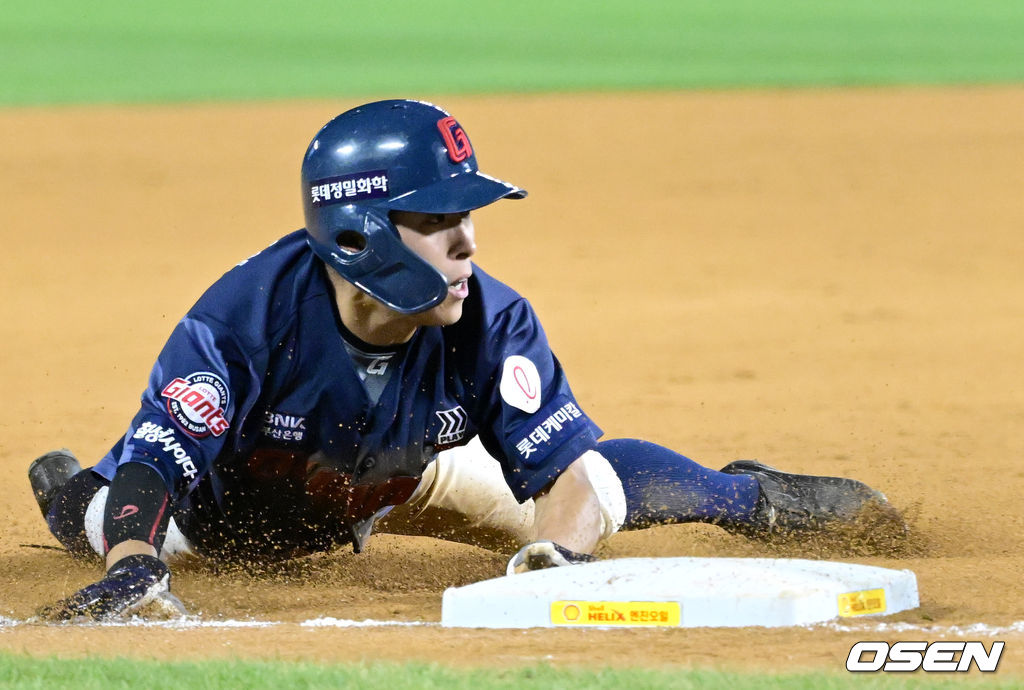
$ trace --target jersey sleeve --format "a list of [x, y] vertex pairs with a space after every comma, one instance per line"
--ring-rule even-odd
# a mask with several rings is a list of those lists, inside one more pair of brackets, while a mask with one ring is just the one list
[[259, 385], [255, 372], [259, 364], [246, 354], [229, 327], [210, 318], [188, 315], [177, 325], [154, 365], [138, 411], [125, 435], [93, 470], [111, 480], [119, 465], [129, 462], [141, 462], [154, 467], [163, 479], [172, 497], [179, 498], [188, 493], [206, 472], [222, 449], [231, 439]]
[[481, 393], [486, 406], [478, 410], [481, 440], [490, 453], [501, 461], [507, 482], [520, 503], [534, 496], [559, 475], [585, 451], [595, 448], [602, 432], [587, 416], [573, 395], [563, 369], [551, 350], [541, 324], [529, 303], [524, 298], [517, 298], [487, 321], [482, 344], [482, 354], [477, 363], [477, 380], [486, 382]]

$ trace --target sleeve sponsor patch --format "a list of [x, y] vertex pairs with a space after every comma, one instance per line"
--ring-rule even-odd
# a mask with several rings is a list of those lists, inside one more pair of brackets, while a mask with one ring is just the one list
[[506, 403], [531, 414], [535, 412], [540, 408], [542, 395], [540, 375], [535, 364], [527, 358], [519, 355], [514, 355], [506, 358], [499, 387], [499, 391], [502, 398]]
[[141, 440], [153, 445], [158, 451], [158, 455], [162, 452], [163, 456], [172, 459], [174, 463], [180, 467], [184, 478], [192, 480], [197, 474], [197, 469], [192, 458], [175, 436], [173, 429], [165, 428], [149, 421], [142, 423], [135, 431], [132, 438], [136, 440]]
[[550, 413], [544, 417], [534, 426], [521, 430], [522, 436], [515, 446], [523, 461], [530, 461], [533, 454], [538, 453], [545, 458], [552, 448], [557, 447], [565, 435], [574, 436], [580, 426], [578, 420], [585, 419], [582, 413], [574, 402], [566, 400], [557, 400], [558, 406], [553, 409], [549, 406]]

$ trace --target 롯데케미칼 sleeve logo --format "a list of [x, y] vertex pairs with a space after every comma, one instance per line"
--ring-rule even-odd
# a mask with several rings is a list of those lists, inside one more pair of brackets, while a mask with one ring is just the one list
[[193, 437], [202, 438], [210, 435], [221, 436], [230, 426], [226, 418], [226, 411], [229, 401], [229, 393], [226, 385], [221, 377], [209, 372], [195, 372], [183, 378], [176, 378], [166, 385], [161, 392], [162, 397], [166, 399], [167, 410], [181, 429]]

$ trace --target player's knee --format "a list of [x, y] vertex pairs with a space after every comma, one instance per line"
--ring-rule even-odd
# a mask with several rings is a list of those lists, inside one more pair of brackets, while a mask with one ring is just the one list
[[108, 482], [89, 469], [85, 469], [69, 479], [54, 500], [47, 516], [47, 522], [51, 532], [66, 549], [71, 554], [77, 557], [87, 557], [99, 555], [90, 544], [86, 530], [86, 513], [91, 502], [99, 490], [105, 487]]

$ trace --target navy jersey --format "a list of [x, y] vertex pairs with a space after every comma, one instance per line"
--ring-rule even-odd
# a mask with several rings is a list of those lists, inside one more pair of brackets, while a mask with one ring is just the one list
[[327, 268], [308, 248], [305, 231], [296, 231], [228, 272], [202, 296], [171, 334], [152, 371], [140, 408], [126, 434], [93, 470], [111, 480], [119, 463], [143, 462], [157, 469], [176, 504], [176, 520], [197, 545], [211, 551], [228, 541], [273, 545], [284, 554], [319, 549], [340, 541], [353, 540], [381, 509], [403, 502], [411, 495], [425, 466], [440, 449], [466, 443], [478, 433], [486, 449], [502, 464], [507, 482], [520, 502], [538, 493], [583, 452], [596, 446], [600, 431], [580, 409], [529, 302], [475, 266], [461, 320], [450, 327], [419, 328], [412, 340], [375, 366], [394, 368], [374, 403], [344, 342]]

